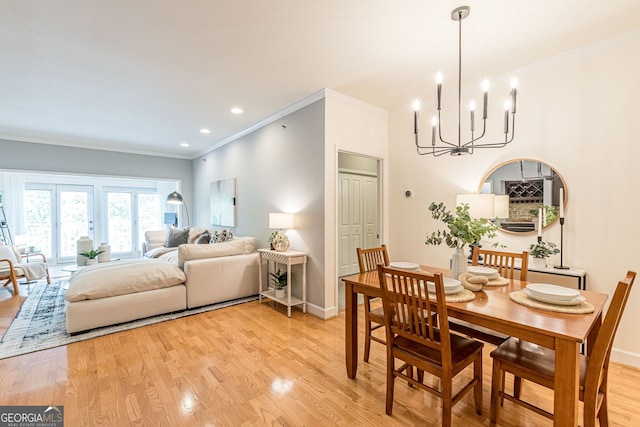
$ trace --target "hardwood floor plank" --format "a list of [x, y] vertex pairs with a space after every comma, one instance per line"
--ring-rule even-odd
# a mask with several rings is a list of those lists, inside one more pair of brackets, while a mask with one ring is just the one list
[[[64, 405], [66, 425], [151, 426], [204, 426], [309, 425], [372, 426], [440, 425], [440, 399], [397, 381], [393, 417], [385, 415], [385, 349], [382, 345], [372, 344], [369, 364], [359, 360], [357, 379], [347, 379], [344, 361], [344, 315], [325, 321], [295, 310], [289, 319], [281, 308], [269, 302], [253, 302], [21, 356], [0, 360], [0, 405]], [[640, 381], [640, 370], [613, 363], [610, 369], [610, 425], [640, 425], [640, 408], [632, 392]], [[479, 417], [475, 412], [472, 397], [466, 396], [453, 410], [454, 426], [482, 426], [488, 424], [491, 363], [491, 345], [486, 345], [484, 356], [484, 413]], [[550, 421], [505, 401], [499, 420], [502, 426], [547, 426]], [[552, 392], [526, 382], [522, 393], [547, 408], [553, 408]], [[0, 300], [0, 326], [9, 324], [20, 306], [16, 301]], [[513, 383], [507, 376], [507, 387]]]

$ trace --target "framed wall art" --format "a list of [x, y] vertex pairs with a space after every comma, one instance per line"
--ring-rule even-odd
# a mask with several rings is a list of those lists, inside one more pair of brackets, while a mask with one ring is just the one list
[[236, 205], [235, 182], [235, 178], [227, 179], [211, 182], [210, 193], [210, 202], [211, 224], [215, 226], [236, 227]]

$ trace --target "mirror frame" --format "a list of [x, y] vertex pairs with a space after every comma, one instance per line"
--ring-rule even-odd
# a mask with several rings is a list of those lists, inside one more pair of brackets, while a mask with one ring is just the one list
[[[503, 166], [516, 162], [525, 161], [540, 163], [546, 166], [550, 169], [554, 171], [559, 178], [562, 184], [562, 188], [564, 189], [564, 208], [566, 211], [568, 196], [568, 190], [566, 181], [556, 168], [546, 162], [537, 159], [529, 158], [515, 158], [500, 163], [492, 168], [484, 174], [478, 186], [477, 193], [482, 193], [483, 185], [492, 174]], [[509, 234], [520, 235], [528, 235], [537, 233], [537, 229], [526, 231], [519, 231], [507, 230], [499, 226], [498, 230]], [[559, 221], [559, 215], [554, 218], [554, 220], [543, 226], [543, 230]]]

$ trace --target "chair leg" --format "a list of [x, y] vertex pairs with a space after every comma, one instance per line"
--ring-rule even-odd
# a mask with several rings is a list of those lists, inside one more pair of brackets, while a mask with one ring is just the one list
[[368, 362], [369, 360], [371, 341], [371, 322], [369, 318], [370, 308], [371, 310], [370, 303], [370, 297], [365, 296], [364, 300], [365, 320], [365, 334], [364, 357], [364, 362]]
[[[608, 422], [608, 415], [607, 398], [607, 394], [605, 393], [602, 399], [601, 405], [597, 415], [599, 422], [600, 427], [608, 427], [609, 423]], [[586, 421], [585, 424], [586, 426]]]
[[474, 399], [476, 411], [478, 415], [482, 415], [483, 398], [482, 391], [482, 381], [483, 377], [482, 360], [480, 357], [474, 362], [474, 376], [477, 381], [474, 387]]
[[519, 399], [521, 394], [522, 386], [522, 378], [519, 377], [514, 375], [514, 385], [513, 394], [515, 398]]
[[45, 267], [46, 275], [47, 284], [51, 284], [51, 280], [49, 272], [48, 267]]
[[394, 370], [394, 358], [391, 352], [387, 352], [387, 376], [386, 399], [386, 407], [385, 411], [387, 415], [391, 416], [392, 414], [394, 394], [394, 383], [395, 379]]
[[440, 424], [444, 427], [450, 427], [452, 423], [452, 405], [453, 389], [452, 378], [441, 378], [442, 384], [442, 424]]
[[497, 420], [497, 416], [499, 408], [499, 400], [501, 397], [500, 392], [503, 391], [504, 383], [504, 373], [501, 369], [501, 363], [495, 359], [493, 360], [492, 377], [491, 391], [490, 406], [490, 426], [496, 426]]
[[14, 291], [14, 297], [18, 297], [19, 295], [18, 281], [14, 271], [12, 268], [10, 275], [9, 282], [12, 282]]

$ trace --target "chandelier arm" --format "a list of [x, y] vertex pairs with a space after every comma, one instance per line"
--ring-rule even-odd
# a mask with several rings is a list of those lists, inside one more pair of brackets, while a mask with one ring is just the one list
[[[447, 141], [442, 137], [442, 132], [441, 121], [440, 116], [441, 118], [441, 114], [440, 109], [437, 114], [438, 114], [437, 132], [439, 141], [444, 144], [446, 144], [451, 147], [457, 147], [459, 146], [455, 144]], [[438, 148], [437, 144], [435, 147]], [[444, 148], [446, 147], [441, 147]]]

